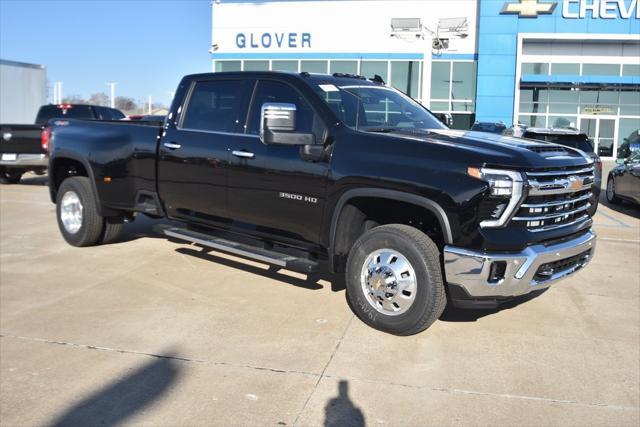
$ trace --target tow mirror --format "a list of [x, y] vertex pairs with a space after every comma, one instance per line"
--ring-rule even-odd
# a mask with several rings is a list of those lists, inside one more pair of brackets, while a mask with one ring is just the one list
[[314, 135], [310, 133], [299, 133], [295, 132], [296, 114], [296, 108], [295, 104], [287, 103], [263, 103], [261, 110], [261, 116], [260, 137], [264, 144], [299, 145], [309, 145], [315, 143]]

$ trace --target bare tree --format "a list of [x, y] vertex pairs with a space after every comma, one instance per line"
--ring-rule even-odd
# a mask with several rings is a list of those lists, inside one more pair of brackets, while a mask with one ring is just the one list
[[130, 112], [138, 109], [138, 107], [134, 99], [129, 97], [119, 96], [118, 95], [115, 99], [115, 108], [125, 112]]
[[83, 99], [80, 95], [69, 95], [64, 97], [63, 96], [62, 103], [69, 104], [87, 104], [87, 100]]
[[98, 92], [100, 93], [95, 93], [91, 95], [89, 99], [89, 103], [93, 105], [108, 106], [110, 106], [110, 99], [108, 95], [102, 92]]

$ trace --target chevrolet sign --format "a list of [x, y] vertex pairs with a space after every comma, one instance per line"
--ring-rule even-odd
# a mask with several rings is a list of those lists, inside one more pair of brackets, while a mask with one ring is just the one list
[[552, 14], [557, 6], [557, 2], [541, 2], [537, 0], [519, 0], [518, 3], [509, 2], [504, 4], [500, 14], [516, 14], [521, 18], [536, 18], [540, 14]]

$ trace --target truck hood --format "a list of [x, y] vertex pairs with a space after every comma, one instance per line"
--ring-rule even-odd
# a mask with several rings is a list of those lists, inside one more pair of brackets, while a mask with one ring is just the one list
[[552, 168], [587, 165], [593, 162], [588, 155], [579, 150], [547, 142], [500, 135], [482, 132], [453, 130], [449, 129], [433, 129], [429, 130], [399, 129], [387, 134], [400, 138], [440, 145], [447, 145], [452, 152], [460, 150], [472, 155], [480, 162], [488, 166], [518, 168]]

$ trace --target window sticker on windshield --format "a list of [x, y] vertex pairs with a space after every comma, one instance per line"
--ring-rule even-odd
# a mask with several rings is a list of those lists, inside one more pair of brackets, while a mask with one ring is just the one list
[[335, 85], [331, 84], [322, 84], [318, 86], [324, 91], [327, 92], [339, 92], [339, 90]]

